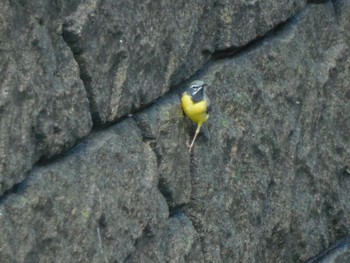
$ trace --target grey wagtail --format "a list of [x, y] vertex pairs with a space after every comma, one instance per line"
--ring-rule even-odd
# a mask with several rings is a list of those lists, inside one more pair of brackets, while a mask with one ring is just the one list
[[208, 86], [204, 82], [200, 80], [196, 80], [191, 83], [189, 87], [183, 94], [181, 100], [183, 109], [188, 118], [190, 118], [193, 122], [197, 123], [197, 128], [193, 139], [189, 147], [189, 152], [191, 152], [192, 147], [199, 132], [203, 124], [207, 122], [208, 118], [209, 118], [208, 109], [210, 105], [210, 102], [205, 92], [205, 86]]

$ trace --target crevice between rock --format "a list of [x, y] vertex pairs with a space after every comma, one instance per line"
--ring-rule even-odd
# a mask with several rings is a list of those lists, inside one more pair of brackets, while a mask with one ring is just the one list
[[257, 48], [263, 44], [265, 40], [271, 37], [276, 36], [277, 36], [287, 29], [289, 26], [295, 22], [295, 17], [299, 15], [302, 10], [300, 10], [300, 11], [287, 19], [287, 20], [283, 21], [265, 33], [264, 35], [258, 36], [254, 39], [247, 43], [246, 45], [237, 47], [232, 47], [222, 50], [217, 50], [213, 52], [212, 56], [212, 60], [215, 61], [223, 59], [225, 59], [233, 57], [236, 55], [240, 55], [244, 53], [246, 53]]
[[312, 258], [306, 261], [306, 263], [318, 263], [335, 262], [336, 258], [341, 255], [350, 251], [350, 236], [346, 237], [337, 241], [332, 245], [328, 248]]
[[94, 115], [94, 108], [96, 108], [91, 92], [90, 93], [91, 87], [90, 89], [91, 83], [91, 77], [87, 71], [84, 67], [84, 63], [81, 63], [81, 61], [79, 61], [79, 55], [82, 51], [79, 42], [79, 37], [77, 32], [73, 31], [68, 31], [64, 29], [69, 26], [69, 21], [63, 23], [62, 28], [63, 26], [62, 33], [62, 38], [66, 44], [67, 46], [71, 51], [75, 61], [79, 69], [80, 79], [82, 82], [85, 90], [87, 101], [88, 99], [89, 105], [90, 115], [91, 115], [93, 122], [93, 126], [95, 126], [96, 120], [97, 119]]
[[7, 198], [13, 194], [18, 194], [22, 191], [23, 191], [27, 184], [27, 182], [30, 176], [30, 173], [28, 173], [21, 182], [18, 183], [13, 185], [13, 186], [5, 191], [0, 197], [0, 207], [2, 206], [7, 199]]
[[330, 1], [331, 0], [308, 0], [308, 4], [323, 4]]
[[[185, 203], [176, 205], [175, 206], [171, 205], [171, 193], [168, 192], [167, 188], [164, 184], [166, 183], [164, 181], [159, 175], [157, 187], [159, 191], [166, 201], [168, 208], [169, 214], [169, 218], [170, 218], [179, 214], [182, 214], [188, 217], [185, 212], [183, 208], [189, 204]], [[157, 167], [159, 167], [162, 157], [162, 155], [158, 148], [157, 138], [152, 137], [151, 135], [142, 133], [142, 128], [139, 122], [133, 118], [134, 121], [138, 128], [139, 128], [141, 136], [141, 139], [144, 144], [148, 145], [153, 152], [156, 158], [157, 162]]]

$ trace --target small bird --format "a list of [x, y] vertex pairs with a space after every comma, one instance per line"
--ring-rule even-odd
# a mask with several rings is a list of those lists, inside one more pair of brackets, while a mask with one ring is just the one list
[[202, 80], [197, 80], [192, 82], [187, 90], [183, 94], [181, 100], [183, 109], [185, 113], [193, 122], [197, 123], [197, 128], [192, 142], [189, 147], [189, 152], [191, 152], [194, 142], [203, 124], [207, 122], [208, 118], [209, 118], [208, 109], [210, 105], [210, 101], [205, 92], [205, 86], [208, 86]]

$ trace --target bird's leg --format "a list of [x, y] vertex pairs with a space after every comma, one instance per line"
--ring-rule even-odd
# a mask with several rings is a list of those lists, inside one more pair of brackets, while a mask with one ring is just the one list
[[194, 137], [191, 144], [189, 148], [189, 152], [191, 152], [191, 150], [195, 141], [196, 138], [200, 130], [201, 126], [201, 124], [198, 124]]

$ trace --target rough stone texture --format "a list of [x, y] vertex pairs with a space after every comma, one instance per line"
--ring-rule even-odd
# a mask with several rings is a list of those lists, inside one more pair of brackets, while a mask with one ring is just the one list
[[[129, 119], [106, 131], [95, 134], [81, 144], [69, 155], [47, 166], [35, 168], [30, 175], [25, 185], [16, 193], [5, 199], [1, 207], [0, 225], [3, 231], [0, 237], [0, 262], [51, 262], [55, 257], [57, 262], [123, 262], [134, 249], [134, 244], [138, 238], [152, 234], [152, 228], [158, 228], [161, 222], [166, 223], [168, 212], [165, 200], [157, 188], [158, 177], [156, 165], [156, 158], [150, 147], [142, 143], [140, 135], [136, 125]], [[184, 244], [178, 244], [183, 238], [188, 244], [191, 225], [189, 221], [182, 224], [180, 219], [176, 226], [176, 219], [172, 219], [164, 232], [174, 235], [183, 228], [183, 233], [179, 232], [179, 240], [174, 240], [174, 245], [185, 246]]]
[[[253, 12], [246, 10], [247, 1], [238, 1], [233, 7], [225, 2], [208, 1], [204, 3], [198, 0], [186, 1], [151, 0], [137, 1], [101, 1], [97, 0], [79, 1], [62, 1], [35, 0], [31, 1], [4, 1], [0, 4], [1, 32], [0, 53], [1, 58], [0, 101], [0, 195], [25, 178], [25, 174], [40, 158], [49, 159], [75, 144], [80, 139], [89, 133], [92, 125], [89, 109], [97, 125], [113, 121], [152, 102], [156, 98], [166, 93], [171, 86], [178, 83], [200, 69], [209, 58], [214, 49], [222, 46], [221, 35], [225, 35], [225, 45], [234, 45], [237, 41], [243, 44], [255, 38], [297, 11], [305, 5], [305, 0], [285, 1], [291, 3], [279, 8], [279, 13], [275, 13], [277, 5], [261, 6], [257, 3], [252, 3], [255, 19], [249, 19]], [[245, 34], [227, 24], [233, 17], [244, 22], [246, 27]], [[73, 59], [73, 51], [80, 68]], [[226, 29], [222, 32], [224, 21]], [[84, 81], [86, 92], [80, 77]]]
[[148, 234], [138, 241], [135, 247], [136, 249], [125, 262], [131, 263], [132, 262], [138, 263], [139, 262], [150, 262], [148, 263], [157, 262], [193, 262], [186, 259], [194, 252], [196, 253], [196, 260], [202, 260], [201, 250], [192, 248], [194, 242], [198, 240], [197, 235], [191, 221], [183, 214], [178, 214], [175, 216], [170, 218], [166, 223], [164, 227], [159, 228], [151, 235]]
[[183, 113], [180, 102], [180, 97], [176, 94], [173, 95], [159, 101], [150, 108], [135, 116], [137, 123], [141, 130], [144, 141], [150, 144], [156, 154], [158, 161], [158, 166], [160, 178], [159, 186], [160, 190], [166, 198], [170, 207], [174, 209], [190, 201], [191, 189], [190, 159], [188, 155], [183, 153], [187, 151], [186, 142], [186, 137], [188, 140], [188, 134], [185, 129], [186, 125], [186, 120]]
[[254, 0], [242, 1], [220, 0], [214, 3], [217, 7], [217, 14], [216, 18], [217, 28], [216, 50], [222, 50], [224, 49], [243, 46], [252, 40], [263, 36], [268, 31], [290, 18], [299, 10], [304, 7], [307, 1], [294, 0], [290, 1], [286, 0], [280, 1], [260, 1]]
[[[173, 168], [175, 160], [179, 170], [161, 173], [168, 188], [170, 204], [186, 192], [189, 186], [178, 182], [187, 182], [188, 172], [183, 166], [184, 160], [190, 160], [191, 186], [190, 202], [181, 208], [192, 220], [201, 238], [201, 248], [204, 262], [303, 262], [338, 239], [348, 235], [350, 222], [348, 174], [344, 170], [350, 159], [349, 141], [350, 119], [349, 90], [350, 82], [348, 76], [350, 72], [348, 49], [337, 26], [332, 4], [312, 5], [292, 21], [258, 46], [226, 62], [218, 61], [199, 77], [211, 84], [208, 91], [213, 107], [210, 119], [211, 140], [198, 139], [191, 157], [183, 148], [183, 130], [186, 125], [176, 120], [179, 105], [172, 96], [135, 117], [144, 133], [144, 138], [150, 139], [156, 152], [161, 151], [160, 166]], [[176, 159], [168, 157], [179, 151], [183, 152]], [[193, 127], [188, 127], [189, 134], [193, 135]], [[192, 257], [190, 262], [203, 262]], [[176, 180], [171, 176], [177, 174]]]
[[333, 2], [334, 6], [337, 16], [338, 22], [340, 23], [340, 27], [341, 29], [348, 46], [350, 46], [350, 30], [349, 32], [350, 24], [350, 1], [348, 0], [336, 0], [334, 1]]
[[350, 258], [350, 248], [349, 250], [350, 243], [350, 239], [348, 238], [344, 238], [346, 239], [339, 240], [334, 244], [311, 259], [306, 262], [309, 263], [339, 263], [348, 262]]
[[25, 172], [32, 168], [32, 164], [42, 158], [49, 158], [74, 145], [78, 139], [88, 134], [92, 125], [87, 98], [83, 84], [79, 77], [79, 70], [70, 49], [64, 41], [59, 30], [59, 25], [46, 19], [47, 14], [45, 4], [34, 1], [28, 4], [1, 1], [0, 6], [0, 58], [0, 159], [0, 194], [23, 180]]
[[218, 62], [200, 77], [213, 86], [207, 90], [212, 99], [214, 111], [210, 120], [211, 140], [209, 145], [198, 141], [194, 149], [192, 165], [193, 176], [191, 201], [186, 210], [201, 236], [202, 248], [206, 262], [302, 262], [328, 246], [337, 239], [348, 235], [350, 224], [348, 184], [349, 176], [343, 169], [348, 165], [350, 159], [349, 136], [350, 125], [349, 84], [349, 54], [337, 26], [332, 5], [328, 3], [321, 5], [311, 5], [289, 24], [259, 46], [225, 62]]
[[[61, 118], [68, 118], [72, 127], [63, 130], [75, 134], [89, 122], [86, 98], [72, 56], [60, 36], [59, 17], [48, 19], [55, 10], [66, 17], [63, 33], [80, 65], [80, 75], [84, 80], [96, 119], [102, 123], [111, 121], [149, 102], [153, 104], [106, 129], [96, 131], [69, 152], [53, 161], [37, 165], [17, 188], [0, 197], [0, 262], [181, 262], [304, 262], [316, 258], [320, 263], [330, 259], [337, 263], [350, 261], [348, 240], [350, 227], [350, 117], [350, 66], [348, 24], [349, 1], [315, 1], [285, 24], [272, 31], [268, 36], [225, 60], [213, 60], [201, 69], [213, 47], [231, 42], [235, 48], [235, 37], [224, 39], [225, 28], [218, 21], [226, 21], [231, 33], [249, 41], [261, 34], [269, 27], [286, 19], [305, 2], [286, 2], [278, 13], [272, 5], [264, 4], [265, 11], [255, 15], [262, 4], [257, 1], [241, 1], [243, 7], [239, 13], [247, 26], [256, 23], [255, 34], [236, 28], [223, 15], [236, 8], [225, 2], [198, 4], [191, 10], [193, 2], [170, 4], [156, 2], [167, 16], [145, 1], [132, 5], [130, 1], [111, 2], [90, 0], [81, 3], [58, 1], [60, 7], [30, 6], [34, 16], [19, 5], [0, 4], [6, 12], [0, 19], [21, 25], [7, 32], [16, 33], [23, 25], [13, 18], [12, 10], [22, 10], [23, 17], [44, 18], [28, 26], [35, 33], [34, 24], [42, 30], [41, 38], [48, 39], [43, 50], [36, 54], [33, 46], [23, 45], [33, 33], [21, 34], [17, 47], [28, 48], [27, 54], [13, 49], [12, 54], [33, 63], [34, 59], [51, 60], [63, 52], [68, 57], [67, 61], [52, 64], [38, 63], [43, 72], [39, 79], [29, 80], [41, 87], [43, 81], [56, 72], [65, 75], [53, 83], [76, 83], [74, 94], [78, 94], [85, 103], [77, 102], [69, 91], [64, 99], [71, 98], [71, 104], [61, 104], [55, 97], [60, 85], [53, 90], [37, 90], [58, 103], [51, 116], [39, 122], [48, 133], [46, 144], [35, 142], [27, 147], [36, 147], [42, 151], [22, 154], [12, 143], [28, 135], [26, 128], [8, 140], [9, 132], [1, 137], [2, 150], [14, 151], [12, 155], [31, 165], [39, 155], [48, 158], [74, 143], [70, 134], [58, 138], [71, 140], [61, 148], [55, 145], [62, 145], [48, 130]], [[153, 99], [168, 91], [170, 85], [186, 78], [198, 69], [202, 70], [192, 78], [200, 78], [209, 83], [208, 93], [212, 102], [209, 124], [210, 141], [200, 135], [190, 155], [185, 144], [193, 135], [196, 126], [182, 114], [179, 97], [183, 90], [175, 90], [156, 101]], [[19, 109], [27, 115], [22, 116], [29, 123], [37, 113], [20, 101], [15, 89], [14, 101], [1, 108], [1, 129], [9, 129], [2, 118]], [[169, 55], [158, 45], [157, 39], [170, 39]], [[33, 105], [40, 107], [46, 97], [35, 94]], [[2, 50], [9, 42], [2, 41], [0, 58], [11, 59]], [[252, 20], [245, 11], [255, 10]], [[38, 72], [29, 67], [28, 77]], [[209, 46], [203, 46], [203, 39], [210, 39]], [[198, 59], [202, 49], [210, 50]], [[6, 86], [1, 78], [1, 93]], [[148, 79], [144, 77], [148, 69], [151, 73]], [[25, 72], [20, 66], [19, 76]], [[332, 250], [334, 242], [339, 249]]]
[[81, 68], [81, 76], [87, 89], [91, 105], [91, 110], [95, 122], [99, 124], [113, 121], [135, 110], [143, 107], [168, 91], [170, 87], [189, 77], [206, 63], [214, 50], [243, 45], [269, 30], [275, 25], [284, 21], [304, 6], [306, 1], [299, 0], [289, 1], [266, 1], [264, 5], [256, 1], [234, 1], [234, 5], [228, 0], [216, 1], [185, 0], [177, 1], [160, 0], [126, 1], [107, 1], [89, 0], [80, 4], [76, 12], [67, 18], [64, 25], [64, 37], [71, 47]]

